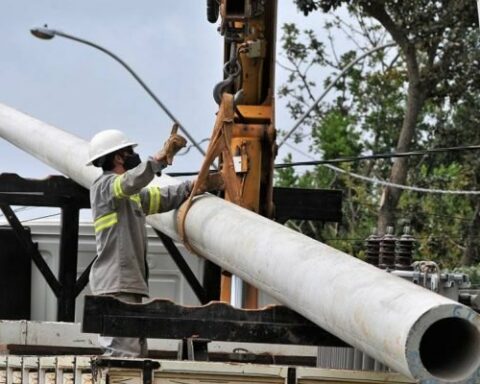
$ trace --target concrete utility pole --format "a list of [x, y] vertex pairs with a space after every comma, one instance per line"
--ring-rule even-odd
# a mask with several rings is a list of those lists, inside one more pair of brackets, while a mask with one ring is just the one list
[[[240, 207], [210, 195], [204, 195], [196, 199], [186, 217], [185, 230], [191, 246], [201, 255], [269, 294], [323, 328], [395, 370], [422, 383], [477, 383], [480, 378], [480, 316], [469, 308], [397, 277]], [[85, 166], [88, 156], [88, 143], [82, 139], [0, 104], [0, 136], [88, 188], [99, 173], [98, 169]], [[165, 214], [150, 216], [148, 220], [151, 225], [178, 240], [176, 211]], [[153, 181], [157, 185], [176, 183], [174, 179], [164, 176]]]

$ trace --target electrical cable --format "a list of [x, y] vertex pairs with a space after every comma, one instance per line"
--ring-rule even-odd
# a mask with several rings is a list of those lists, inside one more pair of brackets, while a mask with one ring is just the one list
[[[28, 206], [25, 206], [18, 208], [12, 211], [15, 213], [21, 212], [24, 211], [35, 208], [39, 208], [38, 207]], [[0, 218], [3, 217], [4, 217], [4, 215], [2, 211], [0, 211]]]
[[480, 191], [462, 190], [451, 190], [435, 189], [418, 187], [414, 186], [410, 186], [388, 182], [380, 179], [375, 178], [371, 178], [360, 175], [347, 171], [341, 169], [331, 165], [324, 165], [336, 172], [347, 174], [355, 178], [375, 184], [380, 185], [387, 186], [409, 191], [427, 193], [443, 194], [458, 195], [480, 195]]
[[[415, 240], [426, 240], [433, 239], [433, 240], [437, 239], [446, 238], [456, 240], [465, 240], [465, 237], [457, 236], [452, 237], [447, 235], [437, 234], [430, 236], [414, 237]], [[368, 238], [364, 238], [329, 238], [321, 239], [321, 241], [342, 241], [357, 242], [364, 241]], [[480, 236], [474, 236], [476, 237], [471, 237], [471, 239], [480, 239]]]
[[[184, 172], [173, 172], [167, 173], [165, 174], [171, 177], [180, 177], [197, 176], [199, 173], [199, 171], [188, 171]], [[210, 170], [210, 172], [218, 172], [215, 170]]]
[[[60, 211], [59, 213], [52, 214], [33, 218], [25, 220], [20, 220], [21, 223], [23, 223], [38, 220], [45, 218], [61, 215]], [[25, 212], [25, 211], [37, 208], [42, 208], [38, 206], [24, 206], [13, 210], [14, 213]], [[5, 216], [4, 215], [3, 212], [0, 211], [0, 218]]]
[[[440, 148], [436, 148], [428, 150], [379, 154], [375, 154], [357, 157], [351, 157], [326, 160], [317, 160], [308, 154], [288, 143], [284, 143], [291, 149], [311, 159], [313, 161], [278, 164], [273, 167], [277, 169], [289, 168], [295, 166], [304, 166], [321, 165], [332, 170], [337, 173], [347, 174], [353, 177], [373, 184], [387, 186], [410, 191], [426, 193], [461, 195], [480, 195], [480, 191], [456, 190], [449, 190], [426, 188], [393, 183], [383, 180], [364, 176], [333, 166], [332, 164], [351, 162], [375, 159], [396, 158], [415, 156], [422, 156], [433, 153], [461, 151], [472, 150], [476, 150], [480, 149], [480, 145], [463, 146]], [[172, 177], [195, 176], [199, 172], [174, 172], [166, 174]]]
[[473, 150], [480, 150], [480, 145], [472, 145], [470, 146], [462, 146], [439, 148], [435, 148], [427, 150], [423, 150], [404, 152], [398, 152], [379, 154], [374, 154], [355, 157], [336, 158], [324, 160], [314, 160], [310, 161], [276, 164], [274, 168], [279, 169], [300, 166], [306, 166], [319, 165], [343, 163], [348, 163], [367, 160], [378, 159], [400, 158], [418, 156], [422, 156], [434, 153], [451, 152]]
[[[190, 144], [182, 151], [176, 154], [177, 158], [179, 156], [185, 156], [190, 150], [192, 148], [196, 145], [192, 144]], [[198, 142], [199, 145], [210, 140], [210, 138], [205, 138]]]
[[[334, 238], [330, 238], [328, 239], [321, 239], [319, 240], [323, 242], [332, 241], [338, 241], [353, 242], [351, 243], [358, 242], [362, 242], [366, 241], [366, 237], [365, 239], [349, 239], [337, 238], [339, 239]], [[443, 237], [458, 240], [462, 240], [462, 238], [454, 237], [443, 236]], [[430, 238], [425, 237], [421, 237], [423, 238], [415, 238], [415, 240], [426, 240]], [[433, 238], [436, 238], [440, 236], [438, 236], [433, 236]]]
[[[339, 168], [327, 163], [328, 164], [320, 164], [334, 171], [334, 172], [346, 174], [350, 175], [351, 177], [359, 179], [373, 184], [394, 187], [399, 189], [417, 192], [428, 193], [448, 194], [459, 195], [480, 195], [480, 191], [449, 190], [433, 189], [424, 188], [393, 183], [383, 180], [375, 178], [371, 178], [348, 171]], [[313, 157], [298, 149], [288, 143], [286, 143], [287, 146], [301, 154], [309, 158], [314, 159]]]
[[34, 218], [21, 221], [21, 223], [24, 223], [29, 222], [46, 218], [57, 216], [61, 215], [60, 211], [59, 213], [52, 214], [43, 216], [37, 217]]

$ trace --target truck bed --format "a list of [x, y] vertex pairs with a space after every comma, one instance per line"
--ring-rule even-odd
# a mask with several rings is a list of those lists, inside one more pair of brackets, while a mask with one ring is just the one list
[[141, 359], [107, 358], [95, 356], [53, 356], [45, 357], [11, 356], [0, 356], [0, 384], [147, 384], [231, 384], [250, 383], [273, 384], [292, 384], [339, 383], [352, 384], [381, 383], [404, 384], [413, 382], [397, 374], [378, 372], [364, 372], [288, 366], [235, 363], [202, 362]]

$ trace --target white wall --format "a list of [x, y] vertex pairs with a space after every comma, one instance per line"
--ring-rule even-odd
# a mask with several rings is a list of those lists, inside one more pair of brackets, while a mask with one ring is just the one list
[[[149, 229], [148, 236], [149, 245], [148, 260], [150, 271], [150, 277], [149, 281], [151, 297], [168, 298], [179, 304], [190, 305], [198, 305], [199, 302], [185, 279], [174, 263], [158, 237]], [[39, 250], [54, 274], [58, 277], [59, 261], [59, 237], [60, 229], [58, 223], [52, 222], [27, 223], [31, 229], [33, 241], [38, 243]], [[47, 321], [56, 321], [56, 299], [43, 277], [32, 262], [32, 295], [31, 314], [32, 320]], [[78, 278], [86, 268], [96, 254], [93, 228], [91, 224], [80, 224], [78, 262]], [[203, 259], [185, 252], [183, 245], [178, 247], [184, 255], [188, 264], [201, 282], [203, 275]], [[90, 293], [87, 285], [76, 301], [76, 321], [81, 322], [83, 308], [83, 296]]]

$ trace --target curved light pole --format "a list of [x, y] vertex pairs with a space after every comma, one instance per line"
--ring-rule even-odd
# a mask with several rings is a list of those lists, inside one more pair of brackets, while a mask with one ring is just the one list
[[312, 105], [302, 116], [292, 128], [278, 144], [279, 149], [288, 139], [293, 133], [303, 122], [310, 114], [313, 110], [328, 93], [333, 87], [339, 79], [343, 77], [348, 70], [354, 65], [368, 56], [379, 50], [381, 50], [394, 45], [397, 44], [392, 42], [374, 48], [366, 52], [365, 53], [349, 63], [348, 65], [344, 67], [340, 74], [336, 77], [319, 97], [315, 101]]
[[164, 104], [159, 99], [133, 70], [130, 66], [129, 66], [121, 59], [110, 51], [105, 48], [87, 40], [73, 36], [57, 30], [48, 28], [46, 27], [34, 28], [29, 31], [36, 37], [45, 40], [49, 40], [57, 36], [59, 36], [79, 42], [97, 49], [105, 53], [121, 64], [139, 83], [152, 98], [156, 103], [170, 118], [174, 123], [178, 124], [180, 129], [201, 154], [205, 156], [205, 152], [190, 134]]

